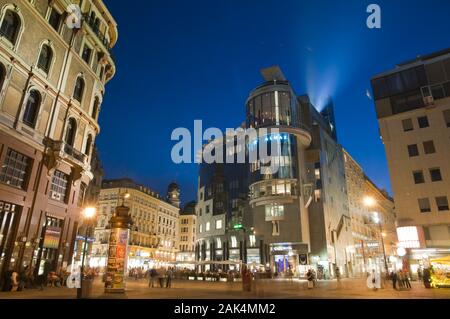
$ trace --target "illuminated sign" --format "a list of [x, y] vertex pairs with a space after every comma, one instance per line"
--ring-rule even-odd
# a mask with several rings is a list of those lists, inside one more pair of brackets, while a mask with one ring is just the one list
[[43, 246], [44, 248], [57, 249], [58, 249], [61, 233], [61, 228], [58, 227], [54, 227], [46, 226]]

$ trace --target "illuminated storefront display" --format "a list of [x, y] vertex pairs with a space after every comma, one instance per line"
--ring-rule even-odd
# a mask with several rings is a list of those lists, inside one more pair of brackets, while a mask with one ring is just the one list
[[399, 242], [399, 246], [406, 248], [419, 248], [420, 246], [419, 236], [417, 227], [413, 226], [409, 226], [405, 227], [398, 227], [397, 229], [397, 233]]
[[440, 258], [430, 259], [430, 263], [432, 267], [431, 276], [431, 286], [439, 288], [450, 288], [450, 255], [445, 257]]

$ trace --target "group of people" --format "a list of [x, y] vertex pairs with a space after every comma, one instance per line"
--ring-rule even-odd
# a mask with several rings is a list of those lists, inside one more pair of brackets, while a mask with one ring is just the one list
[[315, 287], [317, 283], [317, 277], [316, 273], [314, 269], [308, 269], [307, 274], [306, 272], [306, 276], [308, 283], [308, 289], [311, 289]]
[[[396, 271], [398, 272], [393, 271], [391, 272], [390, 277], [391, 280], [393, 285], [393, 289], [397, 290], [398, 289], [412, 289], [409, 276], [410, 277], [408, 272], [403, 270]], [[398, 283], [398, 288], [397, 286]]]
[[172, 286], [172, 281], [174, 273], [174, 269], [170, 266], [167, 270], [164, 269], [160, 269], [159, 272], [154, 268], [148, 270], [147, 272], [149, 280], [149, 287], [153, 288], [157, 286], [157, 281], [159, 281], [159, 285], [162, 289], [165, 285], [166, 288], [171, 288]]

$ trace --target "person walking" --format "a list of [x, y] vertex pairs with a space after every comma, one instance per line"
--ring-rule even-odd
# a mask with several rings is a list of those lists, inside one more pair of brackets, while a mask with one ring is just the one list
[[307, 282], [308, 288], [308, 289], [312, 289], [314, 286], [314, 277], [313, 273], [311, 269], [310, 268], [307, 272], [306, 276], [307, 278], [308, 284]]
[[409, 289], [413, 288], [412, 287], [409, 279], [409, 272], [405, 271], [404, 274], [404, 279], [405, 287]]
[[41, 291], [44, 290], [44, 286], [47, 286], [48, 284], [48, 279], [51, 269], [51, 264], [49, 261], [45, 261], [44, 266], [43, 274], [39, 275], [39, 279], [40, 289]]
[[398, 277], [396, 272], [394, 271], [392, 271], [391, 274], [391, 278], [393, 285], [393, 289], [396, 290], [397, 290], [397, 283]]
[[149, 287], [154, 288], [157, 284], [157, 280], [158, 274], [155, 268], [153, 268], [150, 271], [150, 273], [149, 280], [150, 278]]
[[171, 267], [169, 267], [166, 273], [166, 288], [171, 288], [173, 273], [173, 271]]
[[15, 270], [14, 269], [11, 275], [11, 291], [13, 292], [18, 291], [19, 285], [19, 273]]

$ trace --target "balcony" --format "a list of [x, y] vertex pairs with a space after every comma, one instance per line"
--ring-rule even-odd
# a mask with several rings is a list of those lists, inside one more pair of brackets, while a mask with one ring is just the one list
[[55, 141], [50, 139], [45, 142], [47, 146], [51, 148], [53, 152], [53, 156], [54, 156], [56, 160], [65, 160], [71, 164], [79, 167], [85, 170], [89, 170], [89, 166], [88, 159], [87, 155], [86, 155], [81, 152], [77, 150], [72, 146], [68, 144], [63, 141]]
[[293, 202], [298, 196], [297, 181], [294, 179], [274, 179], [272, 180], [265, 180], [255, 183], [250, 186], [250, 199], [249, 204], [253, 206], [257, 206], [266, 205], [275, 202], [288, 204]]
[[95, 20], [90, 17], [88, 13], [87, 13], [83, 15], [83, 20], [89, 28], [96, 36], [99, 41], [104, 47], [109, 54], [114, 63], [115, 63], [115, 58], [112, 52], [110, 45], [110, 43], [103, 33], [101, 33], [98, 26], [95, 22]]

